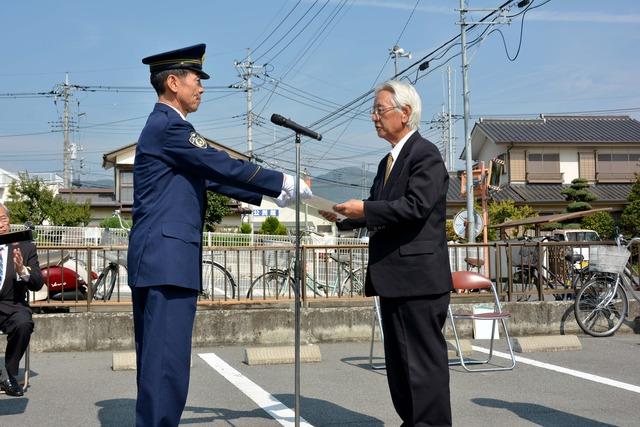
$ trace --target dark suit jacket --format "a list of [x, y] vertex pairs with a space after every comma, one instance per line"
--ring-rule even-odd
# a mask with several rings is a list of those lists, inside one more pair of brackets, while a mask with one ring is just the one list
[[0, 294], [0, 303], [5, 302], [27, 305], [27, 290], [33, 291], [37, 291], [41, 289], [44, 282], [41, 273], [38, 261], [36, 247], [32, 242], [20, 242], [16, 244], [21, 250], [24, 260], [24, 264], [30, 272], [30, 276], [28, 281], [18, 280], [16, 275], [12, 252], [15, 247], [13, 244], [9, 245], [8, 250], [7, 269], [4, 282]]
[[149, 117], [138, 141], [134, 165], [134, 188], [133, 225], [130, 235], [128, 258], [129, 286], [142, 287], [158, 285], [170, 285], [197, 290], [201, 289], [201, 246], [204, 215], [206, 208], [206, 190], [211, 190], [253, 204], [260, 204], [263, 194], [276, 197], [281, 193], [283, 178], [282, 173], [266, 169], [251, 163], [230, 158], [228, 154], [208, 146], [188, 121], [182, 119], [177, 112], [165, 104], [157, 103]]
[[365, 220], [345, 220], [337, 224], [340, 229], [351, 229], [365, 226], [370, 230], [369, 249], [369, 260], [365, 288], [366, 296], [379, 295], [385, 297], [411, 297], [445, 293], [452, 290], [452, 283], [445, 228], [446, 212], [446, 199], [449, 177], [440, 153], [433, 144], [415, 132], [406, 142], [395, 162], [387, 183], [383, 187], [383, 180], [386, 167], [386, 157], [380, 162], [368, 199], [364, 201]]

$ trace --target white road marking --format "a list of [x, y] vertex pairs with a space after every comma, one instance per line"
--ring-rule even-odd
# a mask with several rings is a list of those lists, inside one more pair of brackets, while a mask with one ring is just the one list
[[[619, 388], [636, 393], [640, 393], [640, 386], [626, 383], [600, 376], [555, 365], [519, 356], [515, 356], [517, 362], [534, 366], [565, 374], [595, 382]], [[510, 359], [510, 355], [506, 353], [500, 352], [494, 350], [493, 354], [498, 357]], [[489, 353], [489, 349], [472, 345], [473, 350], [487, 354]]]
[[[287, 427], [295, 425], [295, 414], [293, 410], [287, 407], [273, 396], [248, 378], [232, 367], [214, 353], [208, 353], [204, 354], [199, 354], [200, 357], [226, 379], [246, 395], [278, 422], [282, 425]], [[299, 426], [314, 427], [301, 417]]]

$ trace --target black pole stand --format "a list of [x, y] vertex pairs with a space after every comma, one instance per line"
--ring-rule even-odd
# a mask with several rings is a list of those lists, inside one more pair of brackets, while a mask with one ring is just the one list
[[301, 320], [300, 316], [301, 304], [301, 243], [300, 218], [300, 133], [296, 132], [295, 139], [296, 166], [295, 183], [296, 206], [295, 209], [295, 233], [296, 237], [295, 248], [294, 281], [295, 305], [295, 357], [294, 361], [295, 369], [295, 386], [294, 397], [295, 419], [295, 427], [300, 427], [300, 384], [301, 344], [300, 334], [301, 330]]

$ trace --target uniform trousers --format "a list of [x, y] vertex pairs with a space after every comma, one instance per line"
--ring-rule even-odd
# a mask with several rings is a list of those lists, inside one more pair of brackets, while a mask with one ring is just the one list
[[140, 427], [145, 426], [178, 426], [186, 402], [189, 384], [191, 354], [192, 332], [196, 309], [197, 291], [190, 289], [167, 285], [162, 286], [136, 287], [132, 289], [134, 328], [136, 346], [137, 380], [136, 425]]
[[25, 353], [30, 341], [31, 335], [34, 329], [34, 323], [32, 319], [32, 312], [30, 308], [22, 304], [6, 301], [0, 301], [0, 329], [7, 334], [7, 346], [5, 352], [5, 369], [8, 375], [15, 377], [18, 375], [19, 367], [19, 362]]
[[448, 356], [446, 343], [442, 330], [446, 319], [450, 296], [449, 292], [442, 294], [414, 297], [392, 298], [380, 297], [387, 377], [394, 407], [403, 421], [403, 426], [450, 426], [452, 422], [450, 400]]

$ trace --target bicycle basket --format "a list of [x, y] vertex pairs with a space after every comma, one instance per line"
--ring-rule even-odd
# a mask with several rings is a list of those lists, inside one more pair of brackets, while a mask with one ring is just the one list
[[613, 246], [593, 246], [590, 248], [589, 259], [589, 270], [594, 271], [618, 274], [622, 273], [626, 265], [631, 254], [630, 251], [623, 247]]
[[265, 261], [265, 265], [270, 268], [277, 268], [283, 270], [288, 269], [290, 261], [293, 256], [290, 250], [286, 249], [280, 249], [276, 250], [264, 250]]

